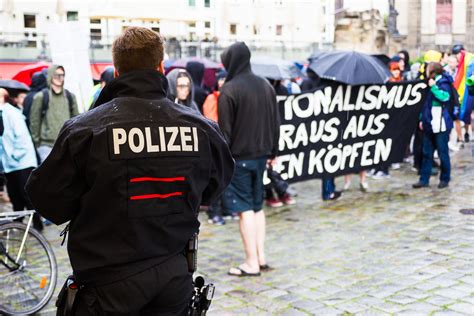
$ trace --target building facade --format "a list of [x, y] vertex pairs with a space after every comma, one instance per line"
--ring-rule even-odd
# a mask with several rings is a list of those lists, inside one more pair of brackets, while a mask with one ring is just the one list
[[474, 50], [474, 0], [394, 0], [394, 7], [398, 14], [396, 18], [396, 26], [398, 33], [391, 36], [391, 51], [395, 51], [402, 48], [407, 49], [414, 55], [419, 55], [423, 52], [430, 49], [436, 49], [442, 51], [449, 51], [453, 44], [462, 43], [469, 50]]
[[237, 40], [244, 41], [265, 53], [275, 53], [285, 58], [285, 52], [296, 51], [311, 51], [331, 44], [334, 36], [334, 4], [342, 0], [2, 0], [0, 4], [0, 59], [7, 59], [13, 57], [28, 59], [48, 58], [48, 30], [58, 21], [77, 21], [85, 25], [89, 29], [93, 58], [99, 60], [110, 59], [110, 48], [113, 41], [124, 28], [131, 26], [144, 26], [160, 32], [167, 40], [169, 54], [176, 58], [182, 55], [198, 55], [205, 54], [217, 46], [225, 46]]

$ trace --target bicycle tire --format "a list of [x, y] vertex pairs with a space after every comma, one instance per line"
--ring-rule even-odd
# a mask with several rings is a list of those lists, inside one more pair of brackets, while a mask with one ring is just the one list
[[[14, 310], [3, 305], [4, 303], [0, 302], [0, 311], [12, 315], [27, 315], [36, 313], [46, 306], [53, 296], [56, 287], [57, 279], [57, 264], [54, 252], [51, 246], [44, 236], [32, 227], [30, 227], [27, 238], [33, 237], [43, 249], [48, 260], [51, 272], [51, 275], [48, 283], [48, 287], [42, 298], [33, 306], [20, 310]], [[5, 224], [0, 224], [0, 236], [2, 236], [2, 231], [6, 231], [10, 229], [17, 229], [22, 231], [22, 236], [26, 230], [27, 225], [19, 222], [10, 222]], [[24, 273], [23, 270], [16, 273]], [[13, 257], [17, 257], [15, 253]]]

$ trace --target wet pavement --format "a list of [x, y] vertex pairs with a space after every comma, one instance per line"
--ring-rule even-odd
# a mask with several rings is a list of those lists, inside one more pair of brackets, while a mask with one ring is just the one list
[[[391, 171], [392, 178], [384, 180], [369, 180], [369, 193], [360, 193], [357, 175], [352, 178], [352, 189], [344, 193], [342, 199], [332, 202], [322, 202], [320, 196], [320, 180], [310, 181], [295, 185], [299, 195], [295, 206], [267, 210], [267, 262], [276, 269], [259, 277], [243, 278], [227, 276], [228, 269], [241, 263], [243, 252], [237, 222], [231, 221], [223, 226], [207, 225], [205, 214], [201, 214], [202, 223], [199, 258], [199, 273], [217, 286], [217, 292], [208, 315], [387, 315], [474, 315], [474, 215], [463, 215], [459, 210], [474, 208], [474, 161], [469, 147], [452, 156], [452, 181], [449, 188], [442, 190], [437, 189], [438, 180], [432, 177], [431, 188], [415, 190], [410, 185], [418, 180], [416, 174], [407, 163], [398, 170]], [[45, 233], [56, 252], [59, 266], [58, 288], [70, 271], [69, 262], [65, 248], [60, 246], [59, 227], [49, 226]], [[54, 315], [54, 298], [40, 315]], [[338, 188], [343, 186], [341, 178], [336, 181]]]

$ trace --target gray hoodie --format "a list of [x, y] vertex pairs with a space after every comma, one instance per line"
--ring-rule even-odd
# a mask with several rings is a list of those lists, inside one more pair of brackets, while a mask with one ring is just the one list
[[[183, 69], [174, 69], [167, 74], [168, 84], [168, 98], [172, 101], [179, 104], [187, 106], [193, 109], [199, 113], [199, 109], [194, 101], [194, 87], [193, 82], [191, 77], [187, 71]], [[179, 73], [183, 73], [189, 78], [191, 87], [191, 91], [187, 98], [185, 104], [177, 101], [177, 78]]]

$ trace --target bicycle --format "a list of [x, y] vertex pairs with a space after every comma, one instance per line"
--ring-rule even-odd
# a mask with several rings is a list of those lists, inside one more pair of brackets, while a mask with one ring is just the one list
[[[21, 211], [17, 212], [8, 212], [0, 213], [0, 312], [12, 315], [34, 314], [43, 308], [50, 300], [55, 290], [57, 279], [57, 265], [54, 253], [49, 243], [38, 231], [31, 227], [34, 211]], [[28, 216], [27, 224], [15, 221]]]

